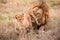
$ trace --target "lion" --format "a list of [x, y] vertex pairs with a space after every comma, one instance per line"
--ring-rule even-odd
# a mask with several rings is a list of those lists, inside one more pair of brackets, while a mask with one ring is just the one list
[[20, 22], [23, 17], [23, 27], [24, 25], [23, 29], [26, 30], [27, 28], [31, 29], [35, 30], [33, 29], [39, 29], [37, 30], [42, 29], [40, 30], [44, 31], [44, 27], [41, 26], [45, 25], [48, 21], [49, 15], [49, 9], [47, 4], [45, 4], [47, 3], [42, 0], [38, 0], [38, 1], [32, 4], [29, 9], [27, 13], [24, 13], [24, 16], [19, 15], [21, 16], [17, 16], [17, 20]]
[[[32, 20], [33, 18], [38, 28], [39, 30], [40, 28], [40, 27], [44, 25], [48, 22], [49, 16], [49, 9], [47, 4], [45, 4], [47, 3], [42, 0], [38, 0], [37, 2], [33, 3], [28, 12], [28, 13], [32, 18]], [[33, 25], [33, 24], [32, 23], [32, 25]], [[44, 28], [43, 29], [44, 31]]]
[[20, 26], [22, 24], [21, 28], [22, 32], [22, 35], [25, 31], [25, 34], [27, 30], [27, 32], [31, 31], [29, 30], [32, 29], [32, 24], [30, 15], [26, 13], [22, 14], [18, 14], [14, 17], [16, 18], [19, 23], [20, 21]]

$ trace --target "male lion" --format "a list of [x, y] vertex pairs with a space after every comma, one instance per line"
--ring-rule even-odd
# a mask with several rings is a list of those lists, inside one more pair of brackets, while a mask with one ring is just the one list
[[28, 13], [32, 18], [32, 20], [36, 21], [34, 22], [33, 21], [32, 26], [33, 24], [34, 23], [34, 24], [38, 24], [37, 25], [38, 30], [39, 28], [47, 23], [49, 16], [49, 12], [48, 5], [46, 4], [47, 3], [42, 0], [38, 0], [37, 2], [33, 3], [28, 12]]

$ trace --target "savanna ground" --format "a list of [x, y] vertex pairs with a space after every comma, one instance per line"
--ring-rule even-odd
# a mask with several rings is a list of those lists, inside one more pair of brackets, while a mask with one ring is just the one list
[[60, 0], [46, 0], [46, 1], [49, 6], [50, 13], [49, 11], [50, 15], [49, 22], [45, 25], [46, 29], [45, 27], [45, 32], [39, 32], [39, 34], [33, 33], [35, 32], [31, 32], [27, 34], [26, 33], [24, 37], [21, 37], [20, 32], [20, 30], [15, 28], [20, 28], [20, 26], [17, 26], [17, 23], [15, 17], [16, 14], [25, 13], [26, 13], [30, 6], [35, 0], [7, 0], [3, 2], [1, 1], [3, 0], [0, 0], [0, 40], [60, 40]]

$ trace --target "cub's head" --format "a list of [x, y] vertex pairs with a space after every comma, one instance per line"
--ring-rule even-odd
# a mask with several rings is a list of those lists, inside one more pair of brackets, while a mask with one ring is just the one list
[[15, 17], [19, 23], [22, 19], [23, 21], [24, 14], [17, 14]]

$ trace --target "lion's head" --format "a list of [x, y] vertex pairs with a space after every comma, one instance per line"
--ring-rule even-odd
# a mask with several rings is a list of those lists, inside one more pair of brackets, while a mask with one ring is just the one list
[[18, 14], [14, 17], [16, 18], [18, 22], [22, 22], [24, 15], [25, 14]]
[[29, 13], [37, 24], [38, 25], [43, 25], [47, 23], [49, 16], [49, 12], [48, 5], [46, 4], [47, 3], [41, 0], [41, 4], [39, 1], [33, 4], [29, 10]]

